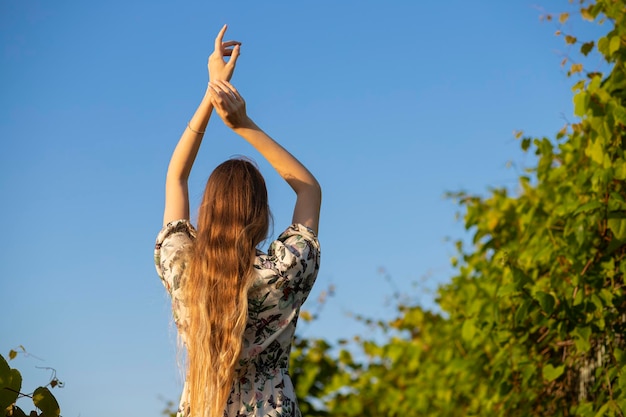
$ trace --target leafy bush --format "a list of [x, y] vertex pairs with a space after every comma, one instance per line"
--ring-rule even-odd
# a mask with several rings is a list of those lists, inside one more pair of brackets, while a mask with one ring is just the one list
[[[626, 265], [626, 0], [579, 1], [582, 18], [611, 25], [606, 37], [582, 43], [573, 35], [559, 32], [567, 44], [578, 47], [583, 56], [595, 50], [606, 62], [609, 73], [587, 72], [581, 63], [570, 61], [568, 75], [582, 78], [573, 86], [575, 110], [579, 120], [564, 127], [553, 139], [520, 137], [523, 152], [535, 152], [537, 163], [519, 178], [519, 190], [514, 195], [505, 188], [492, 189], [487, 196], [454, 193], [464, 213], [464, 225], [473, 238], [468, 248], [460, 240], [456, 243], [458, 254], [452, 261], [458, 272], [438, 293], [441, 315], [415, 306], [400, 306], [397, 320], [380, 325], [389, 338], [383, 343], [357, 339], [356, 346], [365, 360], [355, 361], [350, 349], [341, 348], [337, 354], [327, 342], [310, 340], [298, 341], [292, 363], [295, 382], [305, 415], [362, 416], [623, 416], [626, 412], [626, 298], [623, 290]], [[564, 23], [570, 15], [562, 14], [554, 19]]]

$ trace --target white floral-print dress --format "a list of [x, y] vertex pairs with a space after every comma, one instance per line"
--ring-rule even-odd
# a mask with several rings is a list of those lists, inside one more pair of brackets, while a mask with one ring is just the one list
[[[270, 245], [267, 254], [258, 251], [254, 266], [257, 277], [248, 295], [249, 301], [248, 316], [241, 353], [235, 372], [235, 380], [224, 413], [225, 417], [255, 416], [260, 417], [301, 417], [292, 383], [288, 371], [290, 349], [301, 305], [309, 294], [317, 276], [320, 259], [320, 247], [316, 236], [312, 230], [300, 224], [292, 224]], [[187, 311], [181, 295], [181, 287], [184, 283], [185, 272], [184, 251], [189, 249], [196, 235], [194, 227], [186, 219], [169, 222], [158, 234], [154, 254], [157, 271], [172, 300], [172, 308], [175, 322], [182, 340], [186, 343]], [[188, 417], [187, 391], [184, 387], [177, 417]]]

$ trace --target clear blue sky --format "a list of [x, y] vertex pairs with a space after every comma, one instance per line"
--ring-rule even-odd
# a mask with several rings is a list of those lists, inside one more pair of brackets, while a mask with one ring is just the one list
[[[207, 85], [206, 60], [221, 24], [229, 23], [228, 37], [243, 41], [242, 53], [233, 82], [247, 100], [249, 115], [311, 168], [324, 188], [320, 233], [324, 257], [316, 289], [307, 307], [314, 310], [318, 293], [335, 284], [337, 294], [327, 302], [319, 321], [300, 328], [304, 335], [335, 338], [368, 333], [349, 314], [390, 318], [394, 309], [388, 302], [393, 289], [378, 270], [383, 267], [403, 293], [432, 307], [433, 294], [425, 290], [447, 282], [453, 273], [448, 260], [455, 252], [445, 237], [464, 238], [462, 223], [455, 221], [455, 204], [443, 198], [444, 192], [462, 189], [480, 193], [495, 185], [513, 186], [523, 166], [532, 164], [532, 157], [522, 153], [512, 131], [519, 129], [533, 135], [553, 136], [572, 115], [570, 84], [559, 62], [571, 52], [555, 34], [556, 24], [539, 20], [538, 1], [310, 1], [110, 1], [106, 2], [7, 0], [0, 2], [0, 209], [4, 226], [0, 257], [0, 353], [20, 345], [43, 360], [21, 357], [12, 362], [24, 374], [26, 392], [48, 380], [48, 373], [34, 366], [55, 367], [66, 388], [55, 391], [65, 417], [157, 416], [164, 405], [158, 395], [177, 401], [180, 389], [168, 300], [151, 262], [154, 239], [161, 226], [164, 178], [171, 151]], [[246, 143], [224, 128], [217, 116], [211, 122], [190, 181], [192, 201], [197, 203], [210, 170], [229, 155], [245, 154], [258, 161], [267, 179], [277, 235], [288, 225], [294, 199], [289, 188]], [[597, 31], [591, 24], [573, 20], [565, 27], [575, 34], [592, 38]], [[572, 7], [565, 1], [543, 3], [557, 12]]]

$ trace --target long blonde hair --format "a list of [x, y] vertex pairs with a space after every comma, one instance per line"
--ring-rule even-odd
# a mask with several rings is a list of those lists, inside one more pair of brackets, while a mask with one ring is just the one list
[[251, 162], [241, 159], [231, 159], [221, 164], [213, 171], [207, 183], [199, 211], [197, 238], [190, 253], [189, 270], [183, 289], [189, 314], [189, 325], [186, 333], [188, 366], [187, 373], [187, 384], [189, 392], [189, 405], [192, 417], [222, 417], [233, 384], [236, 362], [240, 354], [248, 313], [248, 302], [247, 293], [254, 278], [253, 267], [257, 245], [266, 238], [270, 219], [265, 182], [259, 171]]

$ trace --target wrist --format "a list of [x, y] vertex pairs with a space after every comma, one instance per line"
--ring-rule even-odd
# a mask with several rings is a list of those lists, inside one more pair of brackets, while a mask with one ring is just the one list
[[208, 82], [210, 83], [218, 81], [223, 81], [230, 82], [230, 78], [232, 77], [221, 76], [215, 75], [217, 76], [211, 76], [209, 73], [209, 80]]
[[213, 108], [213, 105], [211, 101], [210, 86], [209, 88], [208, 83], [204, 94], [202, 100], [201, 105], [203, 106], [207, 106]]
[[258, 126], [254, 123], [254, 121], [247, 116], [242, 121], [232, 128], [235, 132], [236, 132], [249, 129], [253, 129], [258, 130]]

